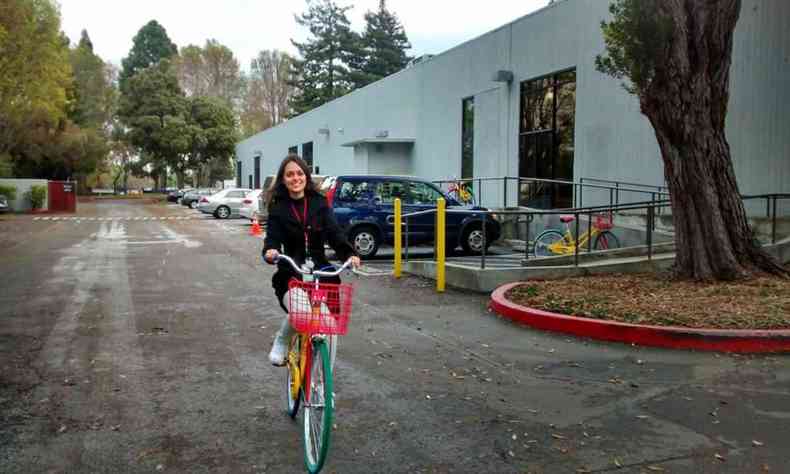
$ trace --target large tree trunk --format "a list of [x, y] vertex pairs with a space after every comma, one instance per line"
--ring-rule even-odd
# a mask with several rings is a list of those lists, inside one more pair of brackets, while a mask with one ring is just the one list
[[673, 39], [657, 62], [656, 75], [650, 86], [640, 98], [641, 111], [651, 120], [661, 150], [667, 184], [670, 190], [676, 237], [676, 271], [679, 276], [703, 280], [729, 280], [742, 277], [756, 269], [784, 274], [782, 267], [759, 248], [750, 229], [732, 165], [730, 148], [725, 135], [725, 120], [729, 98], [729, 74], [732, 52], [733, 32], [740, 13], [741, 0], [663, 0], [657, 3], [659, 16], [670, 20], [674, 29]]

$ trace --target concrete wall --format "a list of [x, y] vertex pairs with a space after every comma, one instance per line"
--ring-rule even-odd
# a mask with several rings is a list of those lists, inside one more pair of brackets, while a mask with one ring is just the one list
[[[591, 177], [656, 185], [663, 184], [663, 167], [653, 130], [640, 111], [636, 98], [626, 93], [619, 82], [594, 70], [595, 56], [605, 51], [599, 23], [608, 17], [608, 2], [601, 0], [563, 0], [521, 18], [239, 143], [236, 152], [249, 171], [255, 150], [263, 151], [262, 174], [274, 170], [290, 146], [314, 141], [314, 162], [323, 174], [381, 172], [370, 151], [341, 146], [356, 140], [372, 138], [385, 129], [389, 138], [415, 138], [408, 159], [392, 146], [385, 151], [402, 165], [401, 172], [435, 180], [458, 178], [461, 170], [461, 105], [464, 98], [475, 97], [474, 155], [474, 176], [517, 176], [519, 100], [521, 82], [575, 67], [577, 78], [574, 178]], [[790, 137], [786, 133], [790, 120], [790, 88], [786, 87], [790, 71], [790, 31], [785, 24], [790, 15], [790, 2], [783, 0], [745, 0], [735, 35], [731, 102], [726, 128], [742, 193], [790, 192]], [[484, 187], [483, 205], [501, 206], [504, 199], [502, 185]], [[512, 70], [515, 80], [510, 84], [491, 80], [496, 70]], [[583, 204], [608, 203], [608, 192], [588, 193]], [[508, 186], [508, 202], [516, 203], [516, 186]], [[648, 195], [632, 195], [631, 200], [650, 200]], [[329, 134], [318, 134], [320, 128], [329, 129]]]
[[368, 151], [368, 166], [367, 170], [371, 174], [396, 175], [406, 175], [411, 174], [413, 169], [412, 162], [412, 144], [370, 144], [366, 147]]
[[[22, 179], [0, 178], [0, 185], [11, 186], [16, 187], [16, 199], [13, 201], [9, 201], [9, 206], [16, 212], [23, 212], [31, 210], [31, 204], [26, 195], [34, 185], [41, 185], [48, 189], [48, 181], [39, 179]], [[43, 209], [48, 209], [48, 196], [44, 199]]]

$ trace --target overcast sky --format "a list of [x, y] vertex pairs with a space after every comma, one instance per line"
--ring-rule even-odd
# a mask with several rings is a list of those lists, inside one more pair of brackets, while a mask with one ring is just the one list
[[[153, 19], [157, 20], [166, 30], [172, 41], [181, 47], [191, 44], [203, 46], [207, 39], [215, 39], [232, 50], [245, 70], [249, 69], [250, 60], [263, 49], [278, 49], [297, 54], [289, 39], [303, 40], [307, 33], [295, 23], [294, 16], [307, 10], [305, 0], [56, 0], [61, 4], [62, 29], [75, 44], [79, 39], [81, 30], [86, 29], [93, 43], [95, 52], [103, 59], [119, 65], [132, 47], [132, 38], [144, 24]], [[415, 56], [427, 53], [437, 54], [545, 6], [549, 0], [490, 0], [478, 2], [464, 2], [456, 0], [387, 0], [387, 8], [397, 15], [403, 25], [413, 47], [409, 54]], [[340, 5], [354, 5], [348, 15], [353, 29], [360, 32], [364, 24], [363, 16], [366, 11], [377, 9], [379, 0], [335, 0]]]

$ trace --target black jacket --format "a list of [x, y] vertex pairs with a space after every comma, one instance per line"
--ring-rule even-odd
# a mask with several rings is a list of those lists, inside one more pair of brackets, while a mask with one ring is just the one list
[[[332, 209], [328, 204], [325, 197], [317, 193], [307, 192], [306, 196], [307, 202], [307, 220], [309, 252], [317, 270], [329, 265], [324, 250], [325, 243], [329, 245], [343, 262], [355, 254], [353, 248], [348, 242], [344, 233], [337, 223]], [[267, 250], [274, 249], [292, 258], [300, 266], [306, 259], [304, 231], [303, 225], [300, 221], [303, 216], [304, 206], [303, 201], [295, 201], [288, 197], [276, 199], [269, 210], [266, 227], [266, 234], [262, 252], [264, 256]], [[287, 262], [280, 262], [272, 281], [277, 296], [281, 299], [287, 290], [288, 282], [292, 277], [299, 277]]]

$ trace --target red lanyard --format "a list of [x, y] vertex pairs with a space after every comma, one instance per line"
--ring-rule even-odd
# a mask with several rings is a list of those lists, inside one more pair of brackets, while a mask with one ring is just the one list
[[308, 208], [308, 199], [306, 195], [304, 197], [303, 215], [301, 219], [292, 201], [291, 204], [291, 209], [297, 221], [302, 225], [304, 233], [305, 249], [306, 255], [309, 255], [308, 237], [307, 222], [308, 216], [307, 212]]

